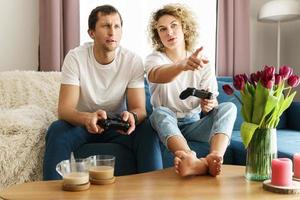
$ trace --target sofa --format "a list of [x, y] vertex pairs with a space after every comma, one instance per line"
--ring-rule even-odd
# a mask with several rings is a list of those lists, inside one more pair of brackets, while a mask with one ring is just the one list
[[[45, 136], [47, 129], [52, 122], [57, 119], [57, 107], [60, 82], [60, 72], [9, 71], [5, 72], [0, 72], [0, 118], [1, 122], [0, 129], [0, 169], [1, 173], [0, 184], [0, 190], [11, 185], [31, 181], [42, 180], [42, 164], [44, 152]], [[300, 125], [297, 121], [297, 116], [300, 116], [300, 103], [295, 101], [283, 115], [277, 130], [278, 136], [278, 157], [291, 157], [296, 152], [300, 152]], [[118, 144], [104, 143], [91, 143], [81, 146], [75, 153], [75, 157], [87, 157], [91, 155], [102, 154], [111, 154], [116, 156], [115, 175], [124, 175], [136, 173], [135, 159], [131, 151]], [[224, 163], [243, 165], [245, 164], [246, 152], [241, 141], [239, 131], [242, 120], [239, 112], [235, 123], [231, 141], [224, 158]], [[219, 77], [218, 82], [220, 94], [218, 98], [219, 102], [230, 101], [235, 103], [240, 110], [240, 106], [238, 102], [225, 94], [222, 90], [222, 85], [233, 81], [228, 77]], [[209, 151], [209, 147], [208, 143], [189, 141], [190, 147], [196, 152], [199, 157], [205, 156]], [[173, 155], [161, 144], [161, 148], [163, 163], [165, 168], [173, 165]], [[146, 84], [147, 108], [147, 112], [151, 114], [150, 96], [148, 87]]]

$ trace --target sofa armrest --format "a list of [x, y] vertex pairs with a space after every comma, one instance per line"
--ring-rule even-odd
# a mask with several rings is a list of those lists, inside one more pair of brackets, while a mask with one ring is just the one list
[[299, 130], [300, 132], [300, 127], [299, 118], [298, 118], [300, 115], [300, 102], [292, 102], [291, 106], [288, 108], [287, 113], [287, 125], [288, 129]]

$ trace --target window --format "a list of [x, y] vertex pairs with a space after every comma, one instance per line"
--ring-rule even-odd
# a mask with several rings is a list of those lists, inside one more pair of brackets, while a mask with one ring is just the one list
[[[88, 27], [88, 17], [92, 9], [100, 5], [109, 4], [117, 8], [122, 16], [123, 20], [123, 34], [121, 42], [121, 45], [140, 55], [143, 59], [152, 52], [151, 44], [149, 40], [147, 29], [151, 13], [164, 5], [168, 3], [175, 3], [171, 0], [141, 0], [143, 1], [129, 0], [124, 1], [116, 0], [80, 0], [80, 43], [82, 44], [89, 41], [92, 41], [87, 33]], [[212, 66], [215, 66], [216, 33], [216, 8], [217, 0], [179, 0], [175, 2], [184, 4], [194, 11], [198, 19], [199, 31], [199, 39], [196, 47], [204, 46], [204, 53], [209, 59]]]

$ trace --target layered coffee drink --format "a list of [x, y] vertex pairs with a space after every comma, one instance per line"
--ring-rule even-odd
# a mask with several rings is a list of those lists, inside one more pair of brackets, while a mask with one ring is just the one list
[[80, 185], [85, 184], [89, 182], [89, 174], [85, 172], [70, 172], [72, 173], [65, 174], [63, 177], [64, 184], [69, 185]]
[[114, 167], [110, 166], [91, 166], [89, 170], [89, 174], [92, 179], [100, 180], [107, 179], [112, 179], [114, 176]]

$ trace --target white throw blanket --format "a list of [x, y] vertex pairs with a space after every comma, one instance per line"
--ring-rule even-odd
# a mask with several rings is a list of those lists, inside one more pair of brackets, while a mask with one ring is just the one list
[[60, 81], [60, 72], [46, 72], [12, 71], [10, 72], [1, 72], [0, 75], [0, 190], [14, 184], [38, 180], [42, 180], [42, 163], [44, 154], [45, 138], [45, 134], [51, 122], [57, 119], [57, 106]]

